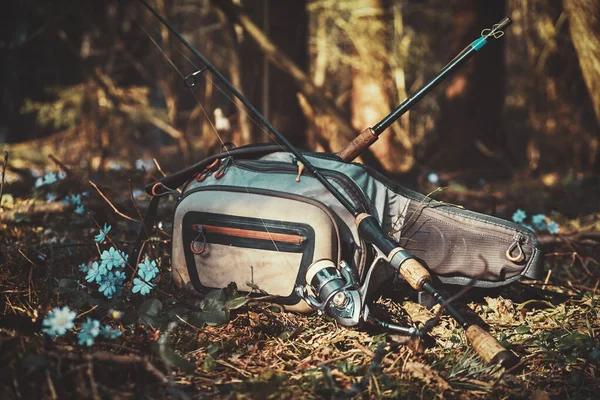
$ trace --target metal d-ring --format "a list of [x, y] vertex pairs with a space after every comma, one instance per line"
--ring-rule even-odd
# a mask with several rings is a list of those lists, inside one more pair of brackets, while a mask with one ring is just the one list
[[209, 68], [205, 67], [188, 75], [184, 78], [184, 83], [187, 88], [193, 88], [196, 84], [197, 83], [196, 76]]
[[[506, 257], [511, 261], [515, 263], [518, 263], [524, 260], [525, 257], [524, 252], [519, 241], [515, 240], [507, 250], [506, 253]], [[513, 251], [518, 248], [518, 253], [515, 255], [513, 255]]]

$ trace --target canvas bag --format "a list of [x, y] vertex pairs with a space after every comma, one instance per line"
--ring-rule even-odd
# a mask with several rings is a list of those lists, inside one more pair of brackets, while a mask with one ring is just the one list
[[[313, 263], [322, 259], [344, 260], [353, 266], [360, 280], [375, 255], [358, 235], [352, 215], [312, 176], [303, 173], [297, 183], [298, 166], [293, 155], [273, 145], [250, 145], [214, 155], [188, 168], [147, 186], [148, 190], [183, 186], [183, 193], [179, 196], [174, 215], [172, 249], [172, 265], [174, 278], [179, 286], [201, 291], [210, 288], [221, 288], [234, 281], [239, 290], [277, 295], [277, 301], [292, 310], [308, 311], [308, 306], [293, 292], [294, 285], [305, 285], [305, 270]], [[350, 200], [360, 209], [375, 216], [385, 229], [398, 243], [430, 269], [443, 283], [481, 287], [495, 287], [511, 283], [523, 277], [539, 279], [542, 267], [541, 256], [535, 234], [521, 225], [433, 200], [393, 182], [372, 169], [360, 164], [343, 162], [335, 154], [306, 152], [305, 157]], [[378, 280], [388, 281], [389, 275]], [[205, 168], [213, 163], [213, 170]]]

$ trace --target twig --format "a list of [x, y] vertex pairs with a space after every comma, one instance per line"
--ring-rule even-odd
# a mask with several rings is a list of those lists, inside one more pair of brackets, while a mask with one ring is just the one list
[[5, 173], [8, 163], [8, 156], [9, 154], [6, 150], [4, 153], [4, 161], [2, 173], [0, 183], [0, 210], [2, 210], [2, 202], [3, 192], [5, 180]]
[[73, 175], [73, 173], [70, 168], [66, 166], [67, 165], [55, 156], [53, 154], [49, 154], [48, 157], [54, 162], [68, 175]]
[[91, 312], [99, 306], [97, 305], [94, 306], [90, 309], [76, 316], [76, 318], [79, 318]]
[[[128, 182], [131, 200], [141, 221], [142, 221], [141, 225], [141, 229], [144, 229], [145, 234], [148, 239], [142, 242], [136, 258], [136, 265], [134, 273], [132, 274], [131, 281], [133, 283], [134, 276], [136, 275], [139, 264], [141, 260], [141, 256], [147, 243], [150, 241], [151, 236], [144, 222], [144, 218], [137, 202], [134, 198], [131, 183], [131, 179]], [[156, 159], [155, 162], [156, 164]]]
[[46, 370], [46, 377], [50, 393], [52, 399], [54, 400], [58, 399], [54, 385], [50, 376], [49, 370]]
[[115, 212], [116, 213], [124, 218], [134, 222], [141, 222], [137, 220], [124, 214], [117, 209], [112, 203], [102, 192], [95, 183], [90, 180], [87, 181], [96, 189], [96, 190], [100, 195], [109, 205]]
[[167, 176], [165, 172], [162, 169], [160, 165], [156, 159], [157, 158], [152, 158], [153, 161], [158, 171], [165, 177]]
[[90, 359], [89, 361], [88, 359], [88, 367], [87, 371], [90, 382], [90, 384], [92, 391], [93, 399], [95, 400], [99, 400], [100, 398], [98, 391], [97, 385], [95, 379], [94, 380], [93, 364]]

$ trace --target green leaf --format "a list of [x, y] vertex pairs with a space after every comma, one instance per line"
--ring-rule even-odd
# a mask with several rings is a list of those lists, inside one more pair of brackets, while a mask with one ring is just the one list
[[161, 313], [163, 306], [162, 302], [156, 298], [152, 298], [145, 301], [141, 304], [139, 310], [138, 309], [139, 314], [145, 314], [149, 316], [157, 316]]
[[143, 302], [138, 311], [138, 323], [141, 324], [159, 327], [163, 325], [168, 322], [169, 318], [167, 315], [161, 315], [163, 305], [161, 301], [155, 298], [147, 300]]
[[224, 290], [220, 289], [216, 289], [210, 291], [206, 296], [200, 303], [199, 305], [202, 311], [220, 311], [224, 308], [227, 301], [227, 296]]
[[219, 346], [213, 343], [211, 343], [211, 344], [207, 346], [206, 351], [209, 355], [214, 355], [221, 350]]
[[240, 297], [236, 297], [229, 300], [225, 303], [225, 308], [229, 309], [230, 310], [234, 310], [242, 307], [247, 304], [252, 300], [250, 297], [242, 296]]
[[59, 294], [68, 294], [76, 292], [78, 288], [78, 281], [74, 279], [62, 278], [58, 280], [58, 289], [57, 289]]
[[207, 354], [204, 360], [203, 369], [208, 372], [209, 372], [213, 371], [216, 367], [216, 363], [214, 358], [209, 354]]
[[525, 334], [530, 333], [530, 329], [528, 326], [524, 325], [521, 325], [517, 327], [515, 331], [519, 334]]
[[180, 355], [173, 349], [169, 345], [165, 345], [160, 349], [159, 353], [164, 362], [169, 365], [177, 367], [182, 369], [185, 373], [189, 375], [194, 373], [195, 369], [195, 364], [190, 361], [184, 357]]
[[31, 219], [29, 215], [24, 213], [14, 213], [13, 217], [15, 222], [16, 223], [27, 222], [31, 222]]
[[205, 325], [216, 326], [228, 323], [230, 319], [230, 315], [228, 310], [221, 310], [217, 311], [207, 311], [195, 312], [190, 314], [188, 320], [189, 323], [199, 328], [203, 327]]

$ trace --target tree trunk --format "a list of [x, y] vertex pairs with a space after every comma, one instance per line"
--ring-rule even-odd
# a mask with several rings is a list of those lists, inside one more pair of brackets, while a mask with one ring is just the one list
[[[513, 21], [506, 38], [507, 92], [505, 103], [505, 118], [509, 145], [518, 160], [525, 160], [530, 171], [571, 169], [578, 172], [588, 169], [594, 164], [598, 150], [598, 127], [588, 90], [597, 97], [596, 93], [587, 88], [580, 70], [576, 51], [577, 41], [585, 41], [594, 34], [586, 31], [584, 37], [577, 34], [571, 39], [566, 25], [567, 15], [559, 0], [509, 0], [509, 8]], [[588, 65], [589, 56], [583, 48], [584, 65]]]
[[596, 118], [600, 125], [600, 3], [596, 0], [563, 0], [563, 4], [569, 18], [569, 24], [572, 41], [578, 56], [581, 70], [593, 105]]
[[[385, 44], [389, 35], [384, 20], [384, 5], [382, 0], [365, 0], [353, 2], [352, 12], [353, 16], [349, 28], [357, 32], [354, 43], [357, 54], [357, 62], [353, 64], [352, 98], [351, 102], [352, 124], [357, 131], [361, 131], [378, 123], [391, 111], [389, 91], [387, 90], [390, 71], [386, 57], [388, 53]], [[405, 172], [412, 168], [414, 161], [411, 142], [405, 140], [402, 144], [394, 142], [394, 132], [386, 132], [369, 148], [383, 169], [389, 172]], [[398, 64], [397, 69], [402, 67]]]

